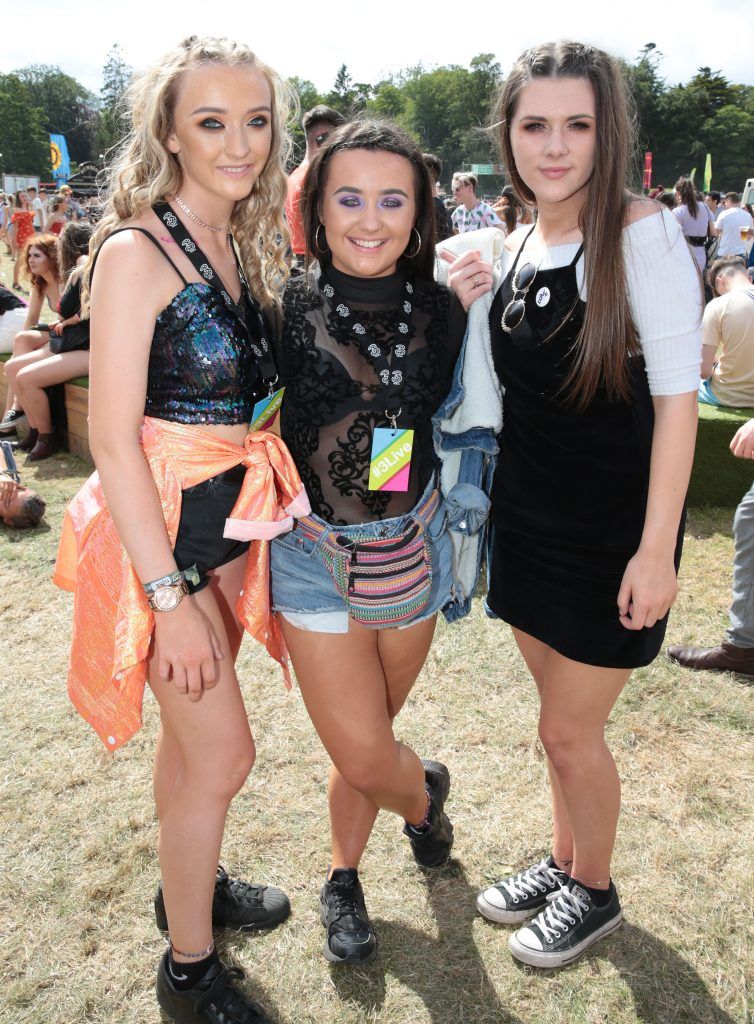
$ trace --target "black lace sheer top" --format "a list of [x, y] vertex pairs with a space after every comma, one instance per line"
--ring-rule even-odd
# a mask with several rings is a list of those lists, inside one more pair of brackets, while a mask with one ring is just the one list
[[328, 277], [338, 297], [347, 300], [368, 332], [362, 340], [342, 325], [318, 287], [316, 276], [294, 278], [288, 285], [284, 300], [284, 326], [277, 359], [281, 381], [286, 388], [282, 409], [282, 435], [293, 456], [307, 490], [314, 513], [332, 524], [347, 525], [404, 515], [415, 505], [437, 465], [432, 440], [431, 418], [449, 392], [466, 325], [465, 312], [449, 290], [434, 282], [416, 282], [410, 335], [398, 335], [408, 345], [404, 363], [406, 379], [400, 397], [402, 412], [398, 424], [415, 430], [408, 492], [369, 491], [368, 485], [373, 428], [387, 426], [379, 378], [368, 347], [372, 340], [382, 343], [390, 355], [395, 344], [405, 277], [401, 272], [378, 279], [353, 278], [328, 267]]

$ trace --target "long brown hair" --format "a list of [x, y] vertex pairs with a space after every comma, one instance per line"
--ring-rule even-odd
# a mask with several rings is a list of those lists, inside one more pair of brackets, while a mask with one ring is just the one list
[[360, 150], [389, 152], [404, 157], [413, 167], [416, 190], [416, 220], [414, 226], [422, 242], [417, 250], [416, 234], [412, 230], [408, 246], [412, 255], [403, 254], [399, 262], [411, 270], [418, 280], [433, 280], [434, 274], [436, 228], [432, 181], [420, 149], [409, 135], [390, 121], [378, 119], [363, 119], [347, 123], [332, 133], [311, 162], [300, 194], [300, 209], [304, 225], [307, 253], [307, 265], [323, 256], [319, 249], [324, 238], [316, 239], [321, 227], [320, 210], [327, 178], [330, 159], [338, 152]]
[[696, 189], [692, 181], [686, 177], [681, 177], [674, 186], [680, 197], [680, 202], [686, 206], [692, 218], [697, 217], [698, 207], [698, 201], [696, 195]]
[[53, 273], [55, 282], [58, 286], [62, 283], [58, 247], [58, 236], [51, 234], [36, 234], [30, 237], [23, 247], [18, 257], [21, 262], [21, 267], [19, 275], [22, 280], [31, 284], [43, 296], [48, 285], [44, 277], [32, 275], [29, 263], [29, 253], [32, 248], [36, 248], [43, 252], [48, 259]]
[[630, 159], [634, 151], [635, 117], [618, 63], [604, 51], [576, 42], [563, 41], [536, 46], [519, 56], [502, 88], [495, 107], [495, 121], [500, 128], [500, 146], [515, 193], [524, 204], [536, 205], [536, 197], [517, 171], [509, 134], [521, 91], [534, 78], [587, 78], [595, 94], [596, 119], [596, 145], [594, 167], [579, 219], [586, 254], [585, 275], [588, 297], [584, 324], [575, 344], [575, 359], [562, 389], [576, 409], [585, 410], [603, 383], [610, 400], [627, 400], [630, 395], [628, 356], [640, 354], [639, 336], [630, 312], [621, 239], [629, 204], [634, 197], [626, 188]]

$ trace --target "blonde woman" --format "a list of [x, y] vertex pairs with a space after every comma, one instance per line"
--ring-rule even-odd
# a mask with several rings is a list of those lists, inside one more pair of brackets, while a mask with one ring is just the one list
[[[133, 130], [113, 168], [109, 202], [92, 243], [93, 260], [84, 282], [84, 316], [90, 292], [91, 346], [90, 437], [98, 473], [71, 507], [58, 561], [57, 583], [77, 590], [69, 690], [75, 705], [113, 750], [139, 729], [142, 691], [146, 678], [160, 706], [161, 724], [154, 767], [162, 884], [155, 901], [158, 925], [169, 930], [170, 947], [159, 965], [157, 999], [170, 1021], [263, 1021], [267, 1018], [234, 983], [241, 973], [224, 967], [215, 953], [212, 925], [243, 929], [273, 927], [287, 916], [290, 904], [282, 891], [228, 879], [218, 864], [227, 808], [248, 775], [256, 753], [234, 665], [244, 625], [282, 661], [283, 644], [267, 611], [266, 543], [247, 556], [250, 538], [271, 536], [285, 528], [284, 510], [273, 507], [279, 494], [293, 511], [302, 486], [287, 451], [275, 435], [247, 432], [255, 402], [275, 377], [262, 309], [275, 310], [286, 275], [284, 219], [287, 99], [284, 84], [246, 47], [222, 39], [188, 39], [131, 87]], [[115, 583], [103, 582], [102, 566], [109, 566]]]

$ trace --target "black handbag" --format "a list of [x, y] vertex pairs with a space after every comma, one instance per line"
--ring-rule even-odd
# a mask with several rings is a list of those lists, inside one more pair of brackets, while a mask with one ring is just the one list
[[84, 321], [64, 327], [61, 335], [51, 331], [49, 346], [52, 354], [89, 349], [90, 341], [89, 320]]

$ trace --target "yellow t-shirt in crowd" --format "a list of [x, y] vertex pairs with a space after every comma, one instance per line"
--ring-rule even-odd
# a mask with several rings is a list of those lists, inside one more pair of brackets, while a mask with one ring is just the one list
[[710, 386], [714, 396], [725, 406], [754, 408], [754, 287], [733, 291], [712, 300], [706, 307], [703, 320], [703, 345], [715, 346], [717, 362], [710, 379]]

